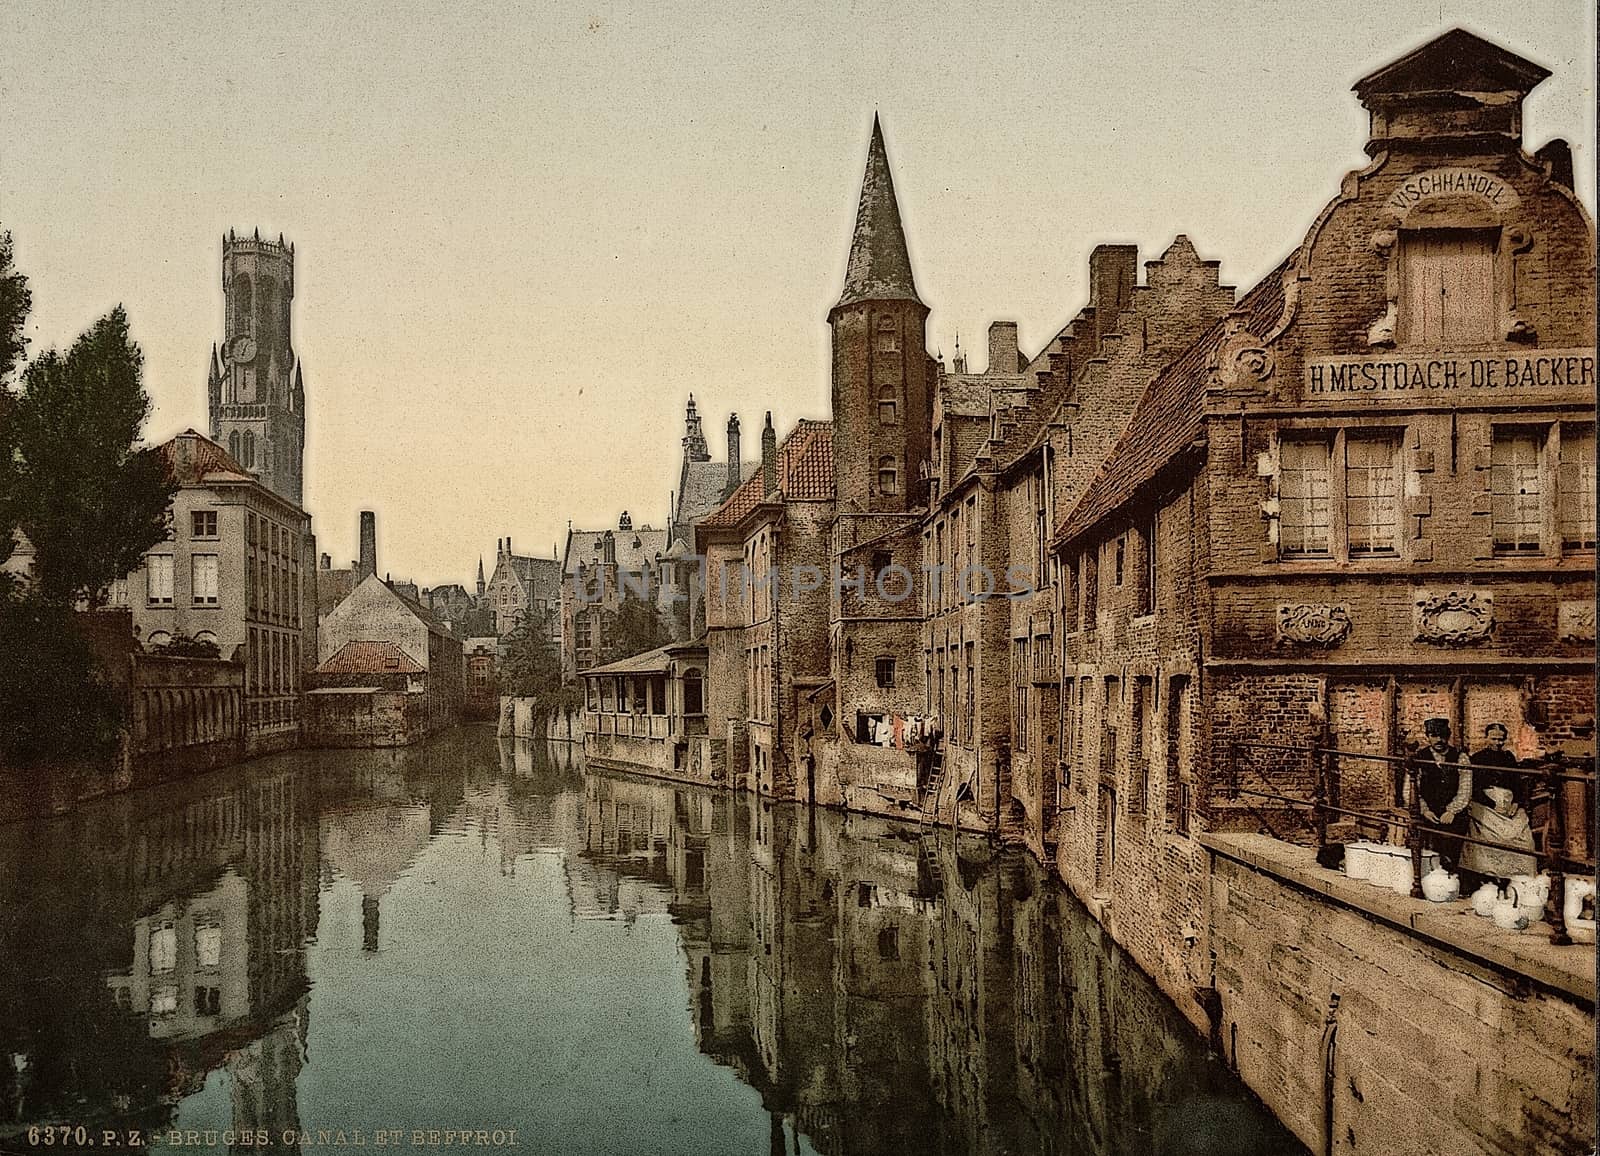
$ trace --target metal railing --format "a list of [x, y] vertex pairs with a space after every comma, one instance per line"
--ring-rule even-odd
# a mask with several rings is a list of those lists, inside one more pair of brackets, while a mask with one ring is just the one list
[[[1248, 796], [1311, 809], [1319, 849], [1327, 847], [1329, 816], [1340, 816], [1382, 825], [1404, 827], [1412, 864], [1411, 898], [1421, 898], [1424, 838], [1433, 836], [1534, 857], [1550, 878], [1545, 917], [1551, 927], [1550, 942], [1559, 945], [1573, 943], [1565, 923], [1564, 883], [1569, 867], [1593, 877], [1597, 865], [1591, 849], [1584, 855], [1570, 854], [1566, 826], [1566, 784], [1576, 783], [1584, 786], [1584, 815], [1593, 814], [1596, 778], [1593, 758], [1573, 759], [1556, 753], [1531, 766], [1472, 765], [1464, 754], [1462, 766], [1474, 771], [1519, 775], [1534, 781], [1528, 808], [1532, 818], [1532, 804], [1548, 799], [1548, 817], [1542, 829], [1543, 840], [1534, 850], [1457, 832], [1424, 822], [1419, 781], [1421, 771], [1430, 766], [1418, 756], [1388, 756], [1344, 750], [1324, 744], [1306, 746], [1238, 740], [1229, 742], [1224, 791], [1232, 797]], [[1269, 750], [1306, 756], [1313, 786], [1311, 798], [1239, 786], [1240, 751]], [[1351, 759], [1390, 765], [1394, 771], [1398, 806], [1378, 812], [1342, 806], [1340, 760]]]

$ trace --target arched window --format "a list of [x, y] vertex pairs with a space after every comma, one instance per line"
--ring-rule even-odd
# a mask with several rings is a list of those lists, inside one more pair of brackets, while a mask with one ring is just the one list
[[683, 674], [683, 696], [684, 700], [683, 713], [687, 715], [698, 715], [704, 712], [703, 697], [703, 673], [697, 668], [691, 668]]
[[237, 336], [250, 332], [251, 320], [253, 312], [253, 293], [250, 278], [243, 272], [234, 277], [230, 301], [231, 313], [229, 328], [229, 336]]
[[895, 387], [891, 385], [885, 385], [880, 388], [878, 406], [879, 421], [881, 425], [889, 426], [898, 425], [898, 417]]
[[893, 456], [884, 456], [879, 458], [878, 469], [878, 488], [881, 495], [894, 495], [898, 493], [898, 471], [896, 460]]
[[243, 433], [242, 442], [242, 455], [240, 462], [248, 469], [255, 469], [255, 436], [253, 432], [248, 430]]
[[274, 313], [276, 301], [276, 283], [272, 278], [264, 276], [258, 288], [256, 306], [257, 322], [255, 331], [263, 341], [276, 332]]
[[232, 456], [236, 462], [240, 460], [241, 446], [239, 430], [230, 431], [228, 442], [228, 449], [230, 456]]

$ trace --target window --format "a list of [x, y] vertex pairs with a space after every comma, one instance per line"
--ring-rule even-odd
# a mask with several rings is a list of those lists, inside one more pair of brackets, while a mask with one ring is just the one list
[[893, 925], [880, 929], [877, 939], [877, 948], [880, 959], [887, 961], [898, 961], [900, 956], [898, 928]]
[[1081, 583], [1084, 601], [1083, 629], [1092, 630], [1096, 628], [1098, 604], [1098, 547], [1092, 545], [1085, 550], [1082, 559], [1083, 577]]
[[1139, 589], [1138, 613], [1147, 615], [1155, 612], [1155, 595], [1157, 580], [1157, 515], [1153, 512], [1139, 530], [1140, 559], [1142, 566], [1142, 579]]
[[1541, 438], [1538, 431], [1505, 429], [1495, 431], [1491, 453], [1492, 517], [1493, 546], [1497, 554], [1539, 553], [1542, 525], [1541, 496]]
[[209, 922], [196, 925], [194, 933], [197, 963], [201, 967], [216, 967], [220, 965], [222, 930], [219, 924]]
[[875, 667], [876, 682], [878, 687], [887, 689], [894, 688], [896, 684], [896, 660], [891, 657], [881, 657], [876, 660]]
[[965, 732], [966, 742], [969, 747], [975, 743], [975, 643], [969, 641], [966, 645], [966, 683]]
[[703, 697], [703, 674], [699, 669], [693, 668], [684, 673], [683, 677], [684, 715], [698, 715], [704, 712]]
[[1558, 481], [1558, 508], [1563, 547], [1569, 550], [1593, 550], [1596, 545], [1596, 442], [1594, 425], [1568, 425], [1560, 427], [1560, 475]]
[[1495, 232], [1490, 230], [1402, 230], [1400, 237], [1401, 298], [1396, 338], [1403, 344], [1468, 344], [1495, 341]]
[[1018, 753], [1027, 752], [1028, 746], [1029, 678], [1029, 639], [1014, 639], [1014, 684], [1013, 747]]
[[148, 603], [156, 604], [170, 604], [173, 599], [173, 557], [169, 555], [151, 555], [147, 560], [148, 587], [147, 594]]
[[1346, 439], [1346, 462], [1345, 477], [1347, 539], [1350, 557], [1397, 553], [1398, 495], [1397, 444], [1387, 437], [1351, 436]]
[[1043, 474], [1032, 475], [1031, 486], [1034, 504], [1035, 569], [1035, 585], [1042, 588], [1047, 582], [1047, 560], [1050, 531], [1045, 499], [1046, 485]]
[[892, 317], [885, 316], [878, 319], [875, 346], [878, 352], [898, 352], [898, 336], [896, 324]]
[[575, 620], [575, 637], [576, 647], [581, 650], [589, 650], [592, 645], [592, 633], [591, 620], [587, 614], [579, 614]]
[[152, 974], [162, 974], [175, 970], [177, 955], [177, 943], [175, 927], [171, 922], [163, 922], [151, 929], [149, 945], [149, 969]]
[[206, 511], [192, 511], [191, 516], [191, 536], [197, 538], [212, 538], [217, 536], [217, 511], [208, 510]]
[[192, 599], [196, 605], [216, 605], [218, 601], [218, 556], [197, 554], [191, 557]]
[[870, 566], [875, 582], [881, 582], [883, 574], [892, 564], [892, 555], [886, 551], [874, 551], [871, 555]]
[[1126, 535], [1122, 535], [1116, 539], [1114, 547], [1114, 586], [1118, 587], [1122, 586], [1124, 580], [1125, 546]]
[[896, 459], [892, 456], [884, 456], [879, 458], [878, 469], [878, 488], [881, 495], [895, 495], [899, 491]]
[[1313, 439], [1283, 439], [1280, 449], [1280, 552], [1285, 556], [1327, 556], [1330, 552], [1331, 503], [1330, 499], [1331, 443], [1324, 435]]
[[882, 386], [879, 392], [878, 413], [880, 425], [893, 426], [898, 424], [897, 404], [894, 385]]
[[196, 986], [194, 990], [194, 999], [195, 1015], [200, 1016], [216, 1016], [220, 1014], [220, 988], [209, 986]]

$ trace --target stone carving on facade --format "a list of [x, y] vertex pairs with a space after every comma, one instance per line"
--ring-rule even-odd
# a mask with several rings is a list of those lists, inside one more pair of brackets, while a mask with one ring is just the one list
[[1238, 315], [1227, 318], [1223, 339], [1212, 355], [1208, 365], [1214, 385], [1222, 387], [1247, 386], [1266, 381], [1273, 376], [1276, 366], [1274, 353], [1259, 337], [1245, 328], [1244, 319]]
[[1303, 603], [1278, 605], [1276, 618], [1278, 642], [1300, 643], [1334, 647], [1346, 640], [1352, 630], [1352, 622], [1347, 607], [1341, 604], [1324, 604]]
[[1399, 274], [1393, 259], [1398, 235], [1392, 230], [1381, 230], [1372, 234], [1369, 240], [1369, 247], [1385, 264], [1386, 298], [1385, 312], [1369, 327], [1367, 335], [1368, 345], [1375, 348], [1392, 348], [1395, 342], [1395, 335], [1398, 321]]
[[1564, 642], [1592, 643], [1596, 641], [1596, 605], [1591, 601], [1562, 601], [1558, 607], [1558, 627], [1560, 640]]
[[1470, 591], [1453, 590], [1441, 593], [1420, 591], [1415, 600], [1416, 640], [1447, 646], [1464, 646], [1482, 642], [1488, 639], [1494, 627], [1492, 595]]

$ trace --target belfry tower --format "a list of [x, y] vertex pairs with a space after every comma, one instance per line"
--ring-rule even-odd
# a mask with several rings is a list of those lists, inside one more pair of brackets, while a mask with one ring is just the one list
[[925, 320], [929, 310], [918, 298], [881, 128], [875, 115], [842, 295], [828, 315], [833, 335], [832, 393], [836, 494], [841, 512], [904, 513], [924, 502], [927, 488], [920, 468], [927, 458], [931, 423], [931, 385], [925, 341]]
[[238, 238], [230, 229], [222, 244], [222, 280], [225, 308], [224, 340], [213, 348], [208, 387], [211, 436], [274, 492], [298, 505], [302, 505], [305, 398], [302, 371], [291, 344], [291, 307], [294, 290], [294, 248], [280, 236], [276, 242], [260, 238], [258, 229], [251, 238]]

